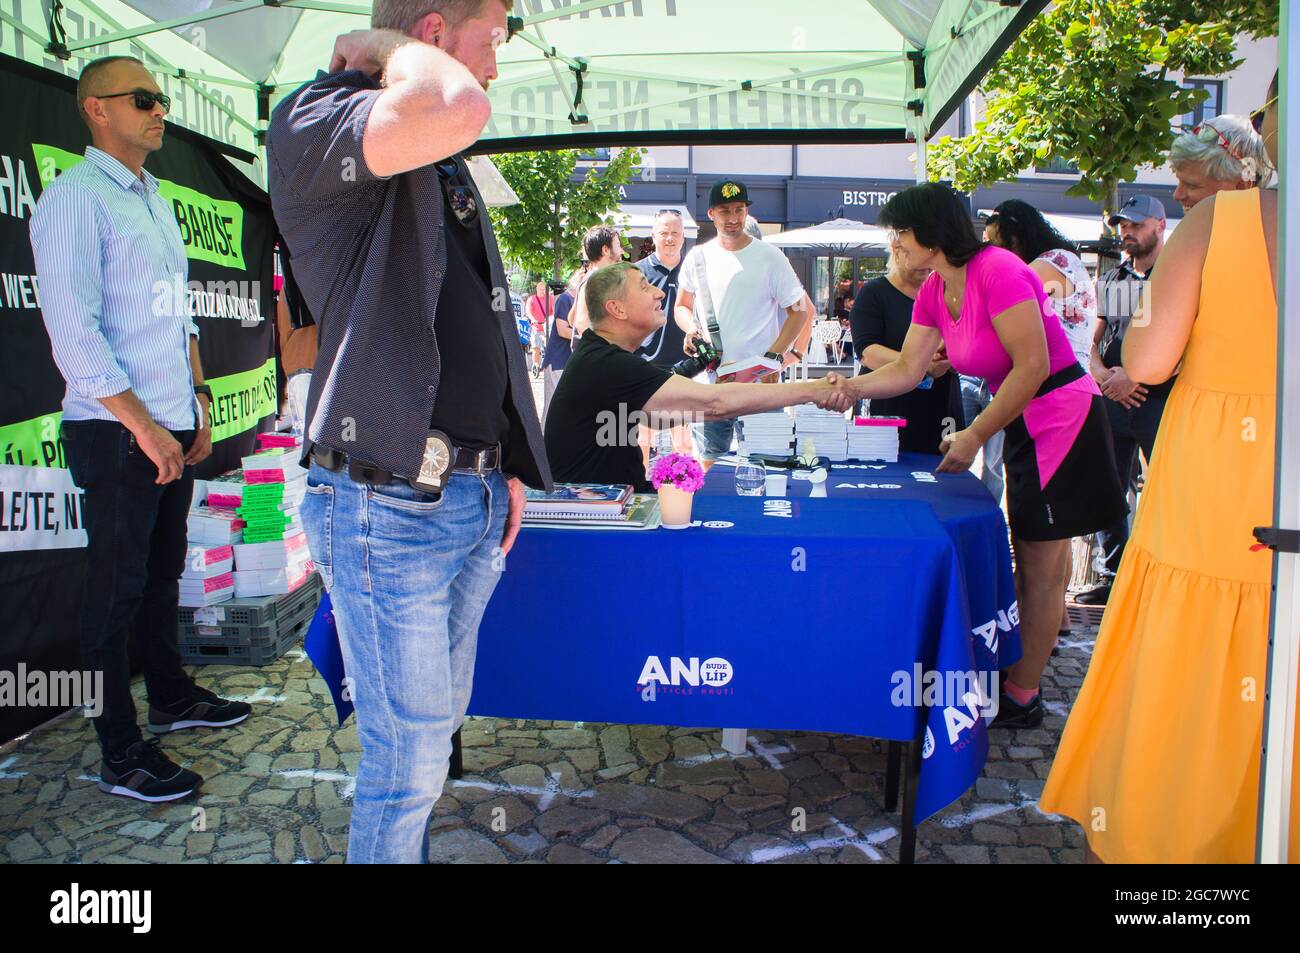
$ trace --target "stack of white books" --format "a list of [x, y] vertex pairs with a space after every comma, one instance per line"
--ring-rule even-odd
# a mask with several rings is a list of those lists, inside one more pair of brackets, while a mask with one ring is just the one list
[[190, 545], [187, 551], [185, 568], [182, 573], [182, 579], [208, 579], [228, 573], [233, 569], [233, 546], [229, 544], [221, 546]]
[[283, 568], [295, 562], [310, 558], [305, 533], [299, 532], [294, 534], [287, 535], [282, 539], [264, 542], [236, 544], [233, 549], [236, 570], [249, 570]]
[[248, 485], [264, 483], [283, 483], [296, 486], [300, 482], [304, 487], [307, 470], [300, 465], [301, 448], [297, 446], [281, 446], [264, 449], [242, 458], [243, 482]]
[[245, 523], [233, 509], [205, 505], [196, 510], [191, 510], [187, 518], [187, 534], [189, 546], [220, 547], [242, 542], [242, 531]]
[[206, 578], [192, 578], [182, 577], [179, 586], [179, 606], [197, 608], [217, 604], [233, 598], [235, 594], [235, 585], [232, 572], [228, 572]]
[[741, 437], [746, 453], [779, 456], [791, 456], [795, 430], [795, 421], [782, 410], [746, 415], [739, 417], [742, 427]]
[[878, 460], [888, 462], [897, 462], [899, 451], [899, 429], [907, 424], [904, 418], [893, 417], [858, 417], [850, 429], [848, 439], [848, 458], [863, 460]]
[[277, 569], [236, 570], [232, 573], [234, 580], [234, 592], [237, 598], [247, 598], [287, 594], [294, 591], [306, 582], [314, 570], [314, 565], [309, 558], [292, 565]]
[[793, 407], [796, 445], [802, 455], [811, 440], [816, 455], [827, 457], [833, 460], [842, 460], [846, 458], [848, 446], [848, 420], [843, 413], [820, 409], [811, 403]]

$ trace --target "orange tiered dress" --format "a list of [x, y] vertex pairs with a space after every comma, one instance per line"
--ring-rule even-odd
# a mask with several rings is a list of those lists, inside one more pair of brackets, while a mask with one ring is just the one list
[[[1262, 229], [1259, 189], [1217, 193], [1211, 237], [1202, 275], [1200, 303], [1177, 381], [1168, 399], [1134, 527], [1107, 606], [1087, 676], [1072, 710], [1039, 805], [1044, 812], [1066, 815], [1081, 823], [1093, 852], [1106, 862], [1252, 862], [1254, 855], [1266, 668], [1272, 553], [1253, 549], [1252, 528], [1273, 523], [1277, 308]], [[1293, 778], [1289, 859], [1300, 862], [1300, 787]]]

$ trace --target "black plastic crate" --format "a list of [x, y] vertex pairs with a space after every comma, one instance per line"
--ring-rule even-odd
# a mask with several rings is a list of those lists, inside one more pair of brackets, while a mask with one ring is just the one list
[[[273, 618], [268, 623], [253, 625], [229, 621], [233, 613], [226, 612], [227, 621], [217, 626], [198, 626], [193, 623], [193, 610], [189, 610], [190, 621], [179, 623], [178, 649], [185, 664], [238, 664], [259, 666], [271, 663], [304, 637], [315, 614], [323, 588], [318, 575], [314, 574], [295, 593], [241, 600], [218, 604], [228, 608], [233, 602], [240, 603], [239, 609], [246, 609], [250, 603], [274, 603], [272, 608], [257, 604], [259, 616]], [[245, 611], [240, 617], [249, 617]]]

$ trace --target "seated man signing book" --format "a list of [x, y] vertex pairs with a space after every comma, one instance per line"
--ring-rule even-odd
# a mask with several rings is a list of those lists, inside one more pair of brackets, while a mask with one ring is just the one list
[[701, 384], [642, 360], [632, 352], [666, 320], [660, 303], [665, 293], [650, 284], [634, 264], [617, 262], [594, 271], [583, 289], [591, 324], [572, 355], [552, 399], [545, 426], [545, 445], [556, 482], [630, 484], [642, 493], [650, 490], [636, 433], [639, 423], [662, 427], [685, 422], [726, 419], [806, 402], [841, 412], [852, 403], [839, 375], [831, 374], [822, 380], [781, 384]]

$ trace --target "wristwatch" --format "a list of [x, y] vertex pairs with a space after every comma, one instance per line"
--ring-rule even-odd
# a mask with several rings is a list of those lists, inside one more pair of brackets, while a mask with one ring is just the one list
[[206, 384], [199, 384], [194, 386], [194, 392], [197, 396], [201, 394], [208, 397], [210, 404], [213, 400], [213, 393], [211, 387]]

